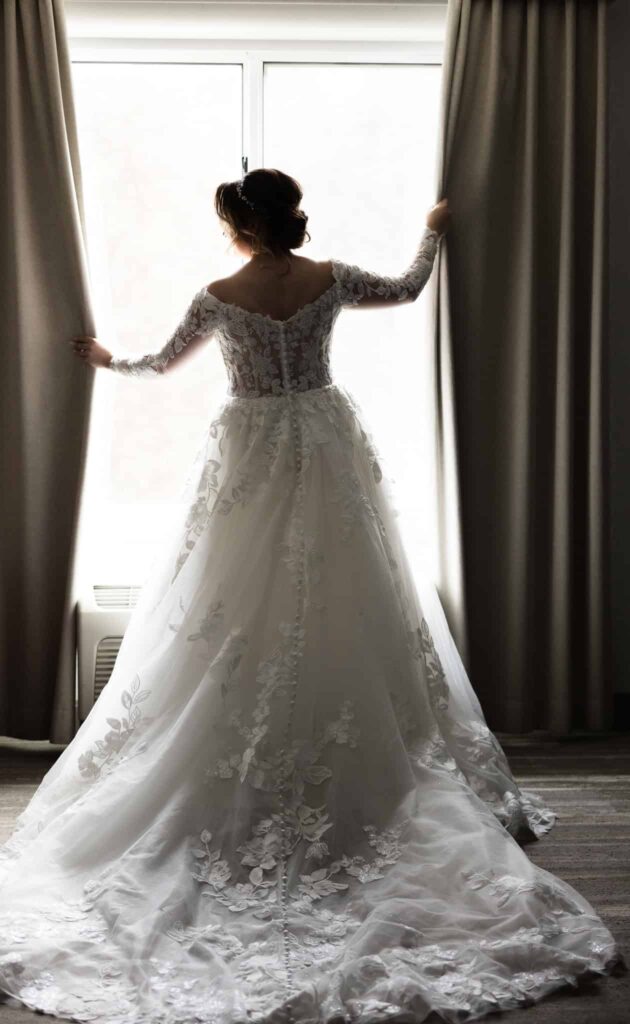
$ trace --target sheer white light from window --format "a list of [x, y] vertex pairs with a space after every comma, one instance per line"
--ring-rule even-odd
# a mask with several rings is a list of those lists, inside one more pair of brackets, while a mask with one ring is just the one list
[[[235, 265], [212, 208], [216, 184], [239, 177], [241, 156], [242, 72], [241, 64], [109, 63], [74, 63], [73, 72], [86, 206], [88, 247], [99, 337], [107, 347], [142, 353], [162, 344], [175, 328], [196, 290]], [[197, 359], [164, 378], [132, 381], [104, 371], [97, 371], [91, 425], [79, 570], [86, 579], [141, 579], [161, 537], [212, 410], [226, 394], [226, 377], [218, 346], [210, 343]]]
[[[292, 173], [302, 184], [311, 240], [300, 252], [315, 259], [338, 258], [381, 273], [398, 274], [410, 264], [426, 221], [426, 211], [435, 201], [436, 150], [441, 72], [439, 65], [343, 64], [266, 64], [264, 84], [264, 163]], [[430, 394], [430, 282], [415, 304], [380, 310], [348, 310], [337, 321], [332, 353], [333, 374], [358, 400], [383, 461], [384, 470], [395, 482], [395, 503], [413, 571], [437, 578], [437, 551], [434, 494], [434, 458]]]

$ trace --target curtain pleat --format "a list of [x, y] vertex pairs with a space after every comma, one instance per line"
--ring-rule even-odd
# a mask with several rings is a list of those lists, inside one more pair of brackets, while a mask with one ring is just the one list
[[[609, 556], [606, 544], [610, 523], [608, 467], [606, 426], [608, 417], [603, 397], [610, 394], [604, 348], [608, 301], [606, 252], [607, 248], [606, 196], [607, 160], [606, 133], [607, 61], [606, 28], [607, 6], [598, 4], [595, 58], [595, 113], [593, 187], [593, 259], [590, 285], [592, 293], [589, 352], [590, 356], [588, 406], [589, 411], [587, 444], [588, 448], [587, 516], [588, 656], [586, 711], [585, 720], [588, 727], [595, 729], [612, 721], [611, 587], [604, 570]], [[600, 674], [611, 681], [609, 686], [600, 682]]]
[[74, 575], [75, 546], [84, 468], [93, 371], [78, 361], [67, 344], [74, 334], [95, 332], [89, 297], [87, 264], [83, 241], [80, 168], [62, 0], [4, 0], [0, 17], [0, 49], [2, 56], [0, 119], [1, 147], [0, 189], [3, 211], [0, 245], [0, 301], [5, 334], [0, 385], [2, 438], [0, 445], [0, 503], [3, 527], [0, 543], [0, 735], [65, 743], [73, 735], [75, 698]]
[[492, 728], [512, 733], [541, 729], [562, 735], [575, 728], [602, 729], [611, 725], [611, 690], [605, 543], [607, 535], [605, 421], [606, 365], [603, 329], [605, 304], [606, 0], [450, 0], [443, 83], [440, 194], [448, 196], [454, 218], [438, 261], [435, 375], [441, 573], [438, 588], [450, 626]]
[[[434, 313], [435, 332], [432, 359], [434, 390], [434, 412], [438, 569], [436, 586], [445, 616], [463, 662], [467, 662], [467, 641], [457, 439], [455, 419], [454, 378], [450, 340], [453, 335], [450, 313], [448, 246], [444, 242], [438, 249], [435, 268]], [[451, 165], [464, 74], [470, 13], [470, 7], [451, 2], [448, 7], [445, 54], [443, 64], [441, 95], [440, 137], [438, 141], [437, 191], [440, 198], [445, 194], [446, 171]]]

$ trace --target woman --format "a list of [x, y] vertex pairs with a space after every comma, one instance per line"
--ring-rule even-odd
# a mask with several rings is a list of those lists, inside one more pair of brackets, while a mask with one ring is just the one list
[[500, 746], [484, 720], [437, 601], [418, 597], [394, 521], [387, 481], [352, 396], [330, 379], [329, 348], [335, 318], [344, 307], [370, 308], [414, 301], [426, 283], [450, 215], [445, 199], [431, 210], [414, 259], [401, 277], [383, 277], [335, 259], [318, 263], [295, 254], [307, 235], [299, 184], [280, 170], [258, 169], [217, 189], [215, 207], [234, 244], [248, 260], [240, 271], [197, 291], [179, 327], [160, 350], [138, 357], [114, 356], [94, 338], [75, 338], [74, 347], [86, 364], [146, 378], [166, 372], [212, 337], [221, 345], [230, 387], [208, 430], [187, 484], [186, 513], [156, 558], [124, 638], [113, 675], [82, 727], [44, 779], [1, 854], [0, 989], [29, 1007], [98, 1024], [287, 1022], [422, 1021], [434, 1010], [445, 1021], [471, 1019], [536, 1000], [588, 971], [607, 972], [617, 956], [613, 937], [577, 891], [531, 863], [519, 845], [548, 831], [555, 817], [536, 794], [519, 791]]

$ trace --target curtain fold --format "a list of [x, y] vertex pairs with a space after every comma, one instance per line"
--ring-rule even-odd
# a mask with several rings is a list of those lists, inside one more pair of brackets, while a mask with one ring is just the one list
[[0, 596], [0, 735], [65, 743], [73, 736], [75, 719], [74, 561], [94, 371], [78, 361], [67, 342], [78, 333], [95, 334], [84, 245], [79, 156], [62, 0], [4, 0], [0, 21], [2, 64], [0, 118], [2, 154], [0, 185], [3, 210], [0, 246], [0, 299], [4, 329], [1, 395], [0, 494], [2, 517]]
[[438, 262], [435, 347], [438, 483], [441, 523], [439, 591], [451, 629], [492, 728], [510, 734], [540, 729], [563, 735], [576, 727], [596, 730], [611, 727], [612, 702], [609, 642], [609, 599], [605, 565], [608, 530], [605, 413], [606, 380], [605, 323], [606, 0], [449, 0], [443, 86], [439, 194], [448, 196], [454, 218]]

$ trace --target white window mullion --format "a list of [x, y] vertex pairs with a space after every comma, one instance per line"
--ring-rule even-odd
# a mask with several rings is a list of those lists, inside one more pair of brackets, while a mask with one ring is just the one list
[[243, 154], [248, 158], [248, 170], [263, 166], [263, 59], [258, 53], [246, 52], [243, 63], [243, 133], [244, 147]]

